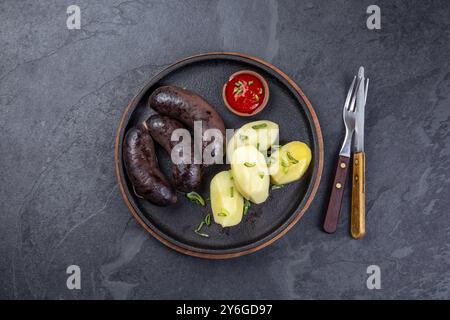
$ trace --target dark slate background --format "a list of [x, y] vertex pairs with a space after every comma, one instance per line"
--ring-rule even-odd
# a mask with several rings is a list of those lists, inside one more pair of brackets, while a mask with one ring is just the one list
[[[450, 142], [449, 1], [375, 1], [381, 7], [382, 30], [367, 30], [366, 9], [373, 1], [215, 1], [94, 1], [80, 0], [26, 1], [2, 0], [0, 8], [0, 298], [36, 298], [60, 299], [155, 298], [450, 298], [450, 190]], [[184, 256], [165, 247], [144, 231], [131, 217], [119, 193], [114, 172], [114, 138], [122, 112], [130, 99], [148, 79], [165, 66], [182, 57], [209, 51], [237, 51], [258, 56], [278, 66], [298, 82], [315, 107], [323, 130], [325, 147], [325, 168], [319, 192], [304, 218], [283, 238], [264, 250], [248, 256], [228, 261], [208, 261]], [[367, 236], [361, 241], [351, 240], [348, 228], [349, 196], [345, 201], [343, 218], [335, 235], [324, 234], [320, 229], [337, 151], [342, 138], [341, 107], [351, 77], [363, 63], [371, 80], [367, 107]], [[66, 267], [71, 264], [80, 265], [82, 274], [82, 289], [71, 291], [66, 288]], [[366, 267], [372, 264], [380, 265], [382, 275], [382, 290], [366, 289]], [[66, 25], [66, 7], [72, 4], [81, 6], [82, 30], [67, 30]]]

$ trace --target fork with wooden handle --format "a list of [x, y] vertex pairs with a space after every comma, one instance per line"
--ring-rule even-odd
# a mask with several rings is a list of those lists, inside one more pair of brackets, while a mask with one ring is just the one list
[[341, 150], [340, 150], [336, 172], [328, 205], [324, 223], [324, 230], [329, 233], [333, 233], [336, 231], [342, 205], [342, 201], [346, 183], [350, 161], [351, 147], [352, 138], [355, 128], [355, 121], [356, 117], [355, 112], [355, 107], [356, 93], [358, 91], [361, 81], [362, 80], [358, 77], [355, 90], [354, 91], [356, 77], [354, 77], [346, 98], [343, 109], [343, 118], [346, 130], [345, 138]]

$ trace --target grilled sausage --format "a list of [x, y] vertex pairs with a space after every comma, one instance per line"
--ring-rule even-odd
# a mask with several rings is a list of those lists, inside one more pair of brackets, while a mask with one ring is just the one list
[[136, 195], [142, 197], [159, 206], [165, 206], [176, 203], [177, 199], [176, 192], [160, 170], [155, 152], [154, 142], [144, 124], [141, 124], [136, 127], [131, 128], [126, 134], [124, 144], [124, 157], [126, 170], [134, 189]]
[[[178, 129], [187, 129], [178, 121], [169, 117], [156, 114], [147, 119], [146, 125], [153, 139], [164, 148], [169, 155], [171, 155], [173, 149], [180, 141], [172, 141], [172, 133]], [[189, 192], [195, 189], [200, 185], [202, 176], [202, 166], [198, 164], [194, 164], [193, 157], [192, 143], [189, 147], [191, 148], [191, 157], [182, 163], [172, 163], [172, 173], [174, 182], [176, 189], [185, 192]]]
[[223, 144], [225, 140], [225, 126], [223, 120], [217, 112], [208, 102], [198, 95], [190, 91], [174, 86], [164, 86], [158, 88], [150, 95], [148, 103], [150, 107], [162, 115], [165, 115], [177, 119], [191, 129], [194, 129], [194, 125], [195, 121], [202, 121], [202, 128], [203, 132], [209, 129], [218, 129], [222, 135], [222, 141], [203, 141], [202, 146], [202, 152], [209, 144], [212, 151], [211, 153], [213, 156], [219, 154], [223, 155]]

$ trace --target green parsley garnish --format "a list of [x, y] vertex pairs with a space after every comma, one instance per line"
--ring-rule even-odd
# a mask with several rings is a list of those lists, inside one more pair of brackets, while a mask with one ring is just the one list
[[211, 215], [209, 214], [207, 214], [204, 220], [206, 225], [209, 226], [211, 223]]
[[248, 210], [251, 205], [250, 201], [248, 199], [244, 199], [244, 203], [243, 214], [245, 216], [247, 214]]
[[209, 226], [211, 223], [211, 215], [209, 214], [207, 214], [203, 220], [202, 220], [198, 226], [194, 231], [197, 234], [203, 237], [209, 237], [209, 235], [205, 233], [201, 232], [201, 230], [205, 224], [206, 225]]
[[252, 128], [256, 130], [259, 129], [267, 127], [267, 123], [263, 123], [259, 124], [252, 126]]
[[245, 141], [246, 139], [247, 141], [249, 137], [246, 135], [244, 135], [240, 134], [239, 136], [240, 140]]
[[300, 161], [296, 159], [295, 159], [288, 150], [287, 155], [287, 156], [289, 159], [293, 164], [296, 164]]
[[221, 210], [222, 211], [218, 213], [218, 216], [223, 216], [225, 217], [229, 215], [229, 213], [226, 209], [222, 208]]
[[193, 191], [186, 194], [187, 199], [193, 202], [200, 204], [201, 206], [205, 206], [206, 205], [205, 201], [201, 195], [194, 191]]

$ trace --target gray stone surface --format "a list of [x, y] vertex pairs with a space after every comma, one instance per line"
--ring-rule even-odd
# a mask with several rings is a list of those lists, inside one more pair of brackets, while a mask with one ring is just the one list
[[[26, 1], [2, 0], [0, 6], [0, 296], [7, 299], [197, 298], [450, 298], [450, 190], [450, 106], [449, 1], [377, 1], [382, 13], [382, 29], [373, 31], [366, 29], [367, 1], [125, 1], [59, 1]], [[180, 58], [197, 53], [224, 50], [253, 54], [274, 63], [298, 82], [315, 107], [323, 130], [325, 146], [325, 170], [318, 195], [304, 218], [284, 237], [271, 246], [252, 255], [229, 261], [207, 261], [184, 256], [166, 248], [144, 231], [132, 218], [120, 196], [114, 173], [114, 138], [121, 114], [128, 101], [150, 77], [166, 65]], [[362, 63], [371, 79], [367, 108], [367, 236], [361, 241], [351, 240], [348, 229], [348, 214], [344, 214], [336, 234], [331, 236], [320, 229], [337, 151], [343, 132], [340, 110], [350, 78]], [[66, 266], [78, 264], [82, 271], [82, 289], [70, 291], [66, 288]], [[372, 264], [380, 265], [382, 273], [382, 290], [366, 289], [366, 267]], [[79, 4], [82, 15], [82, 30], [67, 30], [66, 9], [69, 4]], [[347, 196], [343, 212], [349, 212], [349, 200]]]

